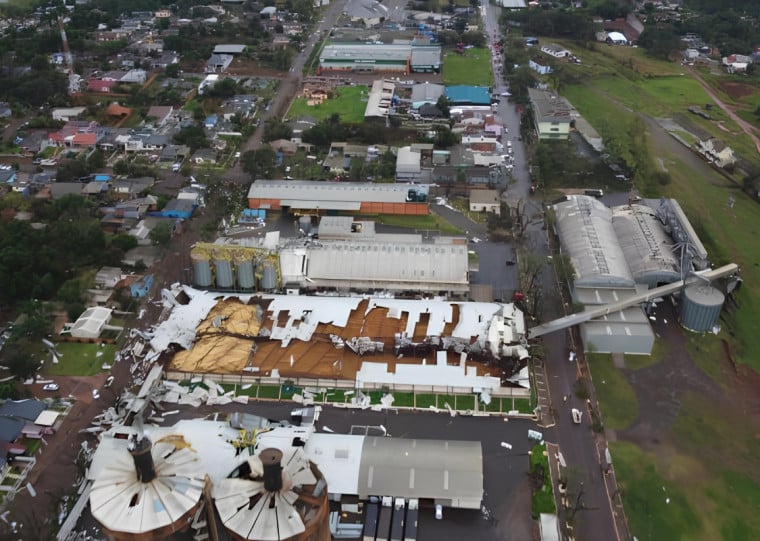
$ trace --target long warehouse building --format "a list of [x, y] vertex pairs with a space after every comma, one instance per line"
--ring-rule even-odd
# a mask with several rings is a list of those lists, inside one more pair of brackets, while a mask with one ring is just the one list
[[296, 180], [256, 180], [250, 187], [248, 195], [249, 209], [283, 210], [302, 215], [338, 214], [342, 213], [361, 214], [382, 214], [425, 215], [429, 214], [427, 185], [416, 185], [412, 186], [381, 183], [332, 182]]

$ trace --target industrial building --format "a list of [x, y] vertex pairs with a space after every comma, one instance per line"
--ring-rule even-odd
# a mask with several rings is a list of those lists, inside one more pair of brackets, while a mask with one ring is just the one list
[[[291, 421], [273, 421], [249, 413], [235, 412], [217, 420], [182, 420], [171, 426], [143, 426], [139, 416], [132, 425], [115, 425], [101, 435], [85, 480], [80, 502], [89, 504], [90, 512], [109, 539], [121, 541], [156, 541], [170, 538], [225, 539], [240, 541], [323, 541], [341, 538], [390, 539], [416, 539], [420, 504], [479, 510], [484, 496], [483, 453], [481, 442], [395, 438], [388, 435], [375, 436], [317, 433], [315, 424], [320, 415], [320, 408], [301, 408], [291, 413]], [[171, 381], [158, 386], [163, 393], [181, 387]]]
[[390, 385], [418, 385], [439, 386], [462, 392], [497, 392], [523, 365], [529, 354], [524, 342], [525, 326], [522, 312], [512, 304], [409, 299], [284, 295], [224, 295], [183, 287], [183, 293], [190, 301], [175, 306], [170, 315], [153, 333], [150, 344], [155, 352], [164, 352], [172, 345], [180, 349], [170, 361], [168, 372], [171, 379], [185, 379], [188, 375], [207, 374], [231, 375], [241, 381], [263, 377], [286, 378], [329, 378], [361, 383], [363, 389]]
[[342, 213], [363, 214], [388, 214], [425, 215], [429, 213], [427, 198], [429, 187], [425, 185], [410, 186], [379, 183], [364, 183], [286, 180], [256, 180], [250, 187], [248, 195], [249, 209], [283, 210], [302, 215], [338, 214]]
[[[708, 267], [707, 254], [677, 202], [673, 200], [650, 200], [609, 208], [594, 197], [577, 195], [555, 204], [556, 228], [562, 253], [570, 258], [575, 274], [571, 279], [573, 300], [584, 305], [587, 310], [604, 305], [612, 305], [636, 298], [646, 291], [677, 282]], [[655, 339], [647, 315], [637, 303], [621, 310], [614, 310], [580, 326], [585, 348], [600, 352], [620, 352], [632, 354], [649, 354]], [[685, 289], [682, 301], [682, 319], [685, 327], [702, 331], [709, 330], [716, 323], [723, 301], [723, 293], [703, 284], [693, 284]]]
[[425, 293], [451, 298], [467, 298], [469, 291], [469, 264], [466, 238], [441, 236], [424, 239], [421, 234], [382, 234], [376, 232], [374, 222], [357, 220], [347, 216], [324, 216], [316, 229], [307, 216], [300, 219], [301, 238], [280, 239], [278, 231], [265, 236], [238, 240], [224, 238], [214, 243], [197, 243], [191, 251], [193, 283], [197, 287], [218, 290], [306, 293], [331, 291], [346, 294], [382, 291], [399, 295], [416, 296]]
[[440, 73], [441, 65], [441, 46], [402, 44], [379, 44], [353, 43], [351, 44], [332, 44], [324, 46], [319, 59], [319, 74], [326, 72], [381, 73], [399, 73], [403, 74], [433, 72]]

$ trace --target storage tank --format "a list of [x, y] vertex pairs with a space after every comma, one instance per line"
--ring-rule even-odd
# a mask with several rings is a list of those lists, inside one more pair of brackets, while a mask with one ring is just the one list
[[201, 287], [211, 287], [213, 283], [213, 279], [209, 257], [204, 253], [194, 251], [191, 255], [193, 270], [193, 277], [194, 285]]
[[158, 441], [154, 447], [149, 438], [138, 435], [131, 444], [113, 437], [101, 444], [92, 463], [98, 472], [93, 482], [89, 498], [91, 514], [100, 523], [107, 538], [116, 541], [162, 541], [188, 530], [200, 507], [207, 479], [200, 456], [180, 434]]
[[226, 289], [234, 287], [234, 276], [232, 262], [228, 259], [222, 259], [219, 258], [215, 259], [216, 281], [216, 287]]
[[277, 270], [273, 261], [269, 260], [265, 260], [262, 264], [261, 281], [261, 289], [265, 291], [272, 291], [276, 289], [277, 285]]
[[681, 310], [681, 322], [682, 326], [689, 330], [697, 332], [708, 332], [715, 326], [719, 318], [725, 298], [724, 294], [720, 291], [711, 286], [703, 284], [692, 284], [684, 289], [682, 297]]
[[253, 289], [255, 286], [255, 280], [253, 262], [250, 256], [246, 256], [241, 254], [235, 258], [235, 263], [238, 287], [241, 289]]
[[327, 541], [331, 540], [329, 518], [330, 509], [326, 481], [316, 465], [310, 462], [302, 447], [291, 447], [283, 450], [272, 448], [263, 449], [258, 455], [249, 457], [236, 468], [231, 476], [220, 480], [213, 488], [213, 499], [221, 524], [231, 538], [240, 541]]

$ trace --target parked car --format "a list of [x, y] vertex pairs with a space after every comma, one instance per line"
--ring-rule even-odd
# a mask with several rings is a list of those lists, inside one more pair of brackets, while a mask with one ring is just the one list
[[436, 504], [435, 507], [435, 517], [437, 520], [441, 520], [442, 518], [442, 505], [440, 504]]
[[56, 391], [60, 388], [59, 384], [55, 383], [48, 383], [43, 386], [43, 390], [46, 391]]

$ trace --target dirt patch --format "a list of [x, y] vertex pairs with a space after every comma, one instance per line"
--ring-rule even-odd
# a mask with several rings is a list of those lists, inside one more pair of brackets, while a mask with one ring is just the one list
[[752, 86], [743, 83], [727, 82], [722, 82], [720, 86], [723, 91], [733, 99], [740, 99], [753, 94], [756, 92], [756, 88]]

